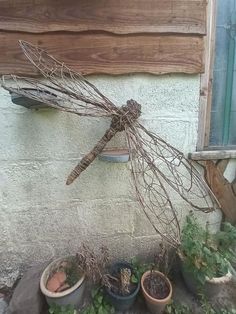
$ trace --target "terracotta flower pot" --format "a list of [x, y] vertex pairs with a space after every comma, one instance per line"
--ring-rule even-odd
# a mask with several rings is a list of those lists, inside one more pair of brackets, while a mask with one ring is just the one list
[[170, 303], [172, 295], [172, 287], [171, 283], [167, 277], [162, 273], [158, 271], [153, 271], [154, 274], [156, 274], [164, 279], [167, 284], [169, 288], [169, 292], [168, 296], [163, 299], [159, 299], [151, 297], [144, 286], [144, 282], [147, 277], [151, 274], [151, 271], [147, 271], [142, 275], [141, 282], [142, 293], [143, 293], [146, 303], [148, 308], [151, 313], [156, 314], [163, 313], [164, 310], [166, 305], [169, 303]]

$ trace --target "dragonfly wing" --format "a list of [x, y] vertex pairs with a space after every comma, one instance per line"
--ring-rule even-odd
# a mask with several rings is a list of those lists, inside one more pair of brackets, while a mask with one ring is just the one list
[[[103, 116], [110, 116], [118, 113], [119, 109], [92, 84], [85, 79], [81, 74], [72, 70], [63, 63], [57, 60], [46, 52], [46, 51], [25, 41], [20, 41], [20, 45], [24, 53], [29, 60], [47, 80], [47, 83], [49, 87], [57, 97], [64, 101], [69, 101], [77, 107], [77, 113], [79, 113], [82, 107], [82, 115], [84, 115], [84, 110], [89, 108], [89, 112], [94, 111], [95, 114], [99, 110], [99, 117], [103, 111]], [[22, 87], [18, 80], [22, 79], [26, 82], [26, 78], [14, 76], [15, 84], [17, 81], [17, 93], [22, 94]], [[4, 80], [3, 87], [7, 88], [6, 83], [9, 79], [8, 75]], [[32, 80], [27, 82], [35, 85], [36, 80]]]
[[129, 146], [131, 165], [131, 171], [135, 189], [138, 200], [145, 215], [157, 233], [172, 246], [177, 247], [180, 243], [180, 229], [178, 217], [162, 178], [152, 166], [150, 157], [144, 158], [142, 150], [140, 146], [139, 140], [135, 133], [135, 129], [128, 128], [126, 131], [127, 141]]
[[68, 94], [63, 92], [58, 88], [48, 82], [44, 82], [43, 80], [39, 80], [32, 78], [22, 77], [11, 75], [3, 75], [1, 85], [7, 90], [11, 93], [15, 93], [40, 102], [48, 105], [48, 106], [59, 110], [76, 114], [80, 116], [104, 117], [110, 117], [113, 115], [111, 112], [107, 112], [100, 108], [99, 107], [95, 109], [95, 106], [80, 100], [75, 97], [72, 97]]
[[218, 201], [198, 170], [191, 161], [184, 157], [184, 154], [169, 144], [159, 136], [147, 130], [144, 126], [137, 122], [135, 126], [130, 131], [132, 134], [131, 140], [136, 149], [152, 170], [161, 179], [163, 183], [167, 184], [169, 188], [175, 191], [192, 209], [206, 212], [210, 212], [220, 207]]

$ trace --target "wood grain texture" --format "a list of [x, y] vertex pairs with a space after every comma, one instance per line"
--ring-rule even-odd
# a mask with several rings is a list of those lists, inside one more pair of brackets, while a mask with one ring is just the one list
[[220, 166], [222, 161], [220, 161], [216, 164], [212, 161], [206, 161], [206, 172], [205, 176], [207, 181], [213, 192], [216, 196], [222, 208], [222, 210], [225, 216], [226, 220], [234, 224], [236, 223], [236, 208], [235, 203], [236, 205], [235, 183], [230, 184], [223, 176], [224, 171], [227, 164], [223, 160], [224, 166]]
[[32, 66], [23, 54], [18, 44], [19, 39], [25, 40], [44, 48], [51, 54], [61, 61], [63, 61], [75, 70], [79, 71], [83, 74], [100, 73], [116, 74], [140, 72], [147, 72], [156, 74], [165, 73], [197, 73], [202, 72], [204, 67], [202, 58], [203, 54], [203, 38], [197, 36], [193, 37], [187, 36], [173, 36], [169, 35], [165, 36], [149, 35], [128, 35], [124, 36], [104, 34], [73, 33], [37, 34], [37, 35], [0, 32], [0, 74], [7, 74], [11, 73], [25, 75], [32, 75], [37, 74]]
[[206, 34], [206, 0], [112, 0], [33, 0], [0, 0], [0, 30], [29, 32], [32, 33], [39, 33], [57, 31], [74, 31], [101, 30], [120, 34], [152, 32], [159, 33], [181, 33]]

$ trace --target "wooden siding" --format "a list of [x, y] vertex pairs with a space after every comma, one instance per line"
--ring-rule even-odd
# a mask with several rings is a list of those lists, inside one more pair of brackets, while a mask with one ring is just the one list
[[153, 0], [101, 0], [97, 1], [91, 0], [52, 0], [48, 1], [42, 0], [35, 1], [29, 0], [20, 0], [14, 1], [6, 0], [0, 2], [0, 10], [1, 30], [14, 30], [37, 33], [52, 31], [76, 31], [99, 30], [112, 32], [120, 34], [150, 32], [173, 33], [184, 33], [205, 34], [206, 30], [205, 19], [206, 21], [206, 0], [167, 0], [163, 1]]
[[[147, 72], [157, 74], [171, 72], [177, 72], [194, 73], [203, 71], [202, 60], [203, 41], [198, 37], [191, 37], [187, 39], [183, 36], [166, 36], [144, 35], [114, 36], [107, 34], [75, 34], [71, 33], [66, 35], [56, 33], [54, 34], [42, 34], [34, 36], [30, 34], [20, 34], [20, 38], [47, 48], [47, 51], [61, 61], [65, 62], [74, 69], [79, 71], [84, 74], [99, 73], [107, 73], [120, 74], [130, 72]], [[37, 74], [34, 68], [24, 56], [17, 42], [19, 34], [13, 33], [0, 33], [0, 68], [3, 73], [12, 73], [24, 75]]]
[[17, 74], [32, 75], [37, 73], [24, 57], [18, 45], [18, 40], [23, 39], [38, 44], [59, 59], [70, 65], [75, 69], [85, 74], [94, 73], [102, 73], [115, 74], [141, 72], [145, 72], [157, 74], [164, 73], [202, 73], [204, 69], [203, 53], [204, 49], [204, 35], [206, 31], [206, 0], [125, 0], [103, 0], [99, 1], [89, 0], [63, 0], [59, 1], [53, 0], [0, 0], [0, 74], [13, 73]]

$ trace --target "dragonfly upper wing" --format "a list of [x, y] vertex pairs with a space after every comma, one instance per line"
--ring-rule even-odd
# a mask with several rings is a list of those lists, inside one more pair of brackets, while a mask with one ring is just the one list
[[2, 78], [1, 85], [7, 90], [11, 93], [15, 93], [40, 102], [46, 104], [50, 107], [63, 111], [76, 114], [80, 116], [103, 117], [111, 117], [116, 113], [106, 111], [99, 107], [96, 107], [94, 103], [92, 106], [89, 102], [81, 101], [76, 95], [73, 97], [69, 94], [60, 90], [61, 89], [57, 88], [49, 82], [45, 82], [37, 79], [17, 76], [13, 75], [4, 75]]
[[[40, 80], [8, 75], [3, 77], [2, 86], [8, 90], [31, 98], [46, 102], [49, 106], [51, 103], [53, 107], [63, 110], [63, 104], [71, 112], [81, 115], [92, 116], [109, 116], [116, 115], [119, 109], [92, 84], [85, 79], [81, 74], [72, 70], [63, 63], [57, 60], [42, 49], [29, 43], [24, 41], [20, 41], [20, 45], [25, 55], [44, 77], [46, 82]], [[14, 84], [12, 86], [12, 79]]]

